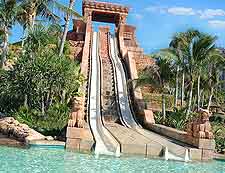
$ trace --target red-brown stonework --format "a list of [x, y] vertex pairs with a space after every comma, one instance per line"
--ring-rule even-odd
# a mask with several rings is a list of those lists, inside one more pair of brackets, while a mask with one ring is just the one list
[[70, 50], [70, 58], [76, 60], [81, 61], [82, 57], [83, 51], [84, 42], [82, 41], [75, 41], [69, 40]]
[[153, 65], [155, 62], [155, 60], [149, 56], [144, 55], [142, 58], [135, 57], [137, 69], [138, 73], [139, 73], [143, 70], [148, 66]]
[[83, 3], [83, 16], [88, 16], [88, 13], [92, 12], [92, 20], [95, 21], [102, 22], [113, 23], [117, 26], [120, 24], [124, 24], [126, 23], [126, 19], [129, 11], [129, 8], [121, 5], [109, 3], [103, 2], [98, 2], [94, 1], [84, 0]]
[[198, 113], [199, 113], [199, 115], [193, 119], [188, 123], [187, 128], [186, 130], [188, 135], [196, 138], [211, 139], [215, 138], [214, 137], [212, 131], [211, 125], [209, 120], [210, 114], [207, 110], [205, 110], [201, 109]]
[[100, 26], [99, 29], [99, 37], [100, 57], [102, 65], [102, 70], [103, 72], [101, 78], [102, 76], [102, 90], [101, 94], [102, 104], [102, 113], [105, 120], [106, 121], [117, 121], [118, 117], [117, 112], [115, 96], [115, 86], [114, 79], [112, 62], [111, 61], [109, 51], [109, 35], [110, 27], [104, 26]]
[[84, 43], [85, 39], [86, 25], [87, 24], [80, 20], [73, 20], [73, 25], [74, 23], [73, 30], [69, 32], [68, 31], [67, 38], [68, 42], [69, 40], [70, 50], [70, 58], [76, 60], [81, 61], [83, 52]]
[[[88, 14], [86, 23], [83, 23], [79, 21], [74, 20], [74, 25], [73, 29], [74, 29], [71, 34], [69, 32], [67, 39], [70, 40], [70, 47], [74, 46], [74, 59], [79, 59], [81, 62], [80, 66], [81, 74], [87, 79], [88, 79], [89, 61], [90, 48], [91, 40], [92, 29], [91, 16], [91, 11], [90, 13], [86, 13]], [[76, 101], [76, 99], [80, 100], [78, 108], [76, 108], [76, 104], [74, 104], [74, 108], [71, 113], [70, 119], [68, 123], [67, 134], [73, 134], [74, 131], [87, 131], [91, 136], [91, 132], [87, 120], [87, 116], [85, 113], [85, 105], [87, 101], [87, 87], [88, 83], [86, 82], [89, 80], [86, 80], [82, 86], [81, 85], [80, 91], [83, 93], [81, 97], [75, 98]], [[91, 142], [89, 143], [94, 143], [93, 139], [87, 139], [86, 135], [82, 136], [76, 136], [77, 132], [75, 135], [67, 135], [67, 137], [66, 148], [80, 151], [81, 146], [81, 141], [85, 141], [87, 140]], [[88, 150], [92, 149], [90, 145]], [[74, 110], [77, 109], [79, 110]]]
[[83, 104], [84, 100], [83, 99], [85, 98], [81, 97], [75, 97], [73, 103], [72, 112], [71, 112], [68, 124], [69, 127], [74, 127], [83, 128], [85, 123], [84, 118], [84, 109]]
[[108, 42], [108, 36], [110, 28], [110, 27], [105, 26], [101, 26], [99, 27], [100, 41], [98, 42], [102, 43], [100, 45], [100, 51], [99, 49], [100, 55], [100, 56], [103, 60], [104, 59], [109, 57], [109, 53], [108, 46], [109, 45]]

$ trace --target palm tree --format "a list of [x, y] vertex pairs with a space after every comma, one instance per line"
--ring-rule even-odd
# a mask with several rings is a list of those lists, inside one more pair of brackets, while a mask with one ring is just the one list
[[53, 11], [54, 6], [61, 7], [62, 5], [58, 3], [54, 0], [21, 0], [21, 5], [23, 9], [23, 10], [20, 14], [20, 21], [23, 26], [33, 28], [37, 16], [40, 16], [48, 19], [54, 21], [58, 21], [59, 19], [59, 18]]
[[182, 38], [182, 52], [186, 60], [186, 65], [187, 71], [189, 75], [189, 89], [190, 87], [189, 94], [189, 99], [188, 103], [187, 116], [190, 114], [192, 102], [193, 90], [194, 83], [197, 78], [198, 82], [198, 90], [197, 88], [198, 105], [200, 105], [200, 80], [201, 68], [200, 68], [203, 63], [210, 54], [211, 52], [215, 50], [215, 43], [216, 37], [213, 37], [209, 35], [201, 33], [197, 31], [198, 32], [196, 32], [189, 31], [184, 34], [184, 38]]
[[214, 55], [210, 55], [213, 53], [211, 52], [218, 54], [215, 47], [215, 42], [217, 38], [215, 37], [210, 36], [210, 35], [203, 34], [199, 36], [202, 37], [202, 42], [199, 48], [199, 53], [201, 53], [196, 60], [199, 67], [197, 70], [198, 70], [197, 87], [197, 105], [198, 111], [200, 108], [200, 96], [201, 98], [200, 91], [201, 81], [202, 71], [207, 64], [209, 59], [209, 56], [216, 56]]
[[0, 63], [0, 67], [3, 67], [5, 62], [7, 58], [8, 50], [8, 46], [9, 36], [10, 30], [15, 23], [17, 18], [17, 14], [21, 11], [21, 6], [17, 4], [16, 0], [1, 0], [0, 3], [0, 29], [3, 34], [2, 37], [3, 44], [1, 61]]
[[33, 1], [27, 0], [20, 0], [22, 9], [20, 13], [18, 15], [17, 20], [22, 27], [23, 27], [23, 31], [22, 46], [23, 47], [25, 38], [28, 33], [27, 32], [34, 27], [35, 21], [37, 16], [40, 16], [45, 18], [51, 21], [56, 22], [54, 21], [59, 21], [60, 18], [54, 13], [53, 12], [54, 3], [56, 3], [56, 1], [52, 0], [31, 0]]
[[[177, 58], [177, 69], [181, 68], [182, 72], [182, 76], [181, 97], [181, 105], [182, 107], [184, 103], [185, 89], [185, 74], [187, 69], [186, 66], [186, 58], [183, 53], [183, 49], [190, 40], [197, 35], [199, 35], [199, 31], [192, 29], [190, 29], [185, 32], [177, 33], [174, 35], [172, 40], [170, 43], [170, 49], [173, 49], [175, 54]], [[176, 82], [177, 84], [175, 85], [178, 85], [178, 81]], [[175, 87], [178, 88], [178, 86]], [[176, 92], [178, 92], [177, 90]]]
[[210, 110], [210, 105], [211, 107], [212, 100], [214, 93], [215, 88], [224, 83], [225, 81], [220, 79], [221, 73], [221, 72], [225, 70], [225, 61], [223, 55], [217, 50], [214, 51], [210, 53], [208, 61], [209, 63], [208, 65], [210, 69], [209, 69], [208, 84], [210, 92], [209, 96], [208, 101], [207, 109]]
[[161, 88], [162, 92], [162, 108], [163, 122], [165, 122], [166, 116], [166, 104], [165, 95], [168, 91], [168, 86], [173, 78], [174, 78], [173, 67], [171, 66], [171, 62], [167, 59], [166, 58], [158, 57], [155, 64], [150, 66], [146, 67], [137, 80], [136, 87], [143, 85], [150, 84], [155, 87], [160, 88]]
[[[180, 45], [181, 47], [180, 43], [179, 38], [177, 33], [173, 38], [169, 45], [169, 49], [172, 54], [174, 55], [173, 59], [176, 65], [176, 78], [175, 91], [175, 95], [174, 106], [176, 107], [177, 105], [179, 89], [179, 75], [181, 69], [182, 69], [183, 63], [182, 65], [183, 61], [182, 52], [180, 49]], [[183, 98], [184, 88], [184, 75], [181, 76], [183, 76], [181, 91], [182, 90], [181, 106], [183, 105], [183, 101], [184, 97]], [[182, 75], [183, 74], [184, 74], [184, 70], [182, 70]]]
[[75, 0], [70, 0], [69, 8], [59, 3], [55, 0], [31, 0], [33, 1], [27, 0], [21, 0], [23, 1], [22, 5], [24, 10], [22, 14], [21, 12], [20, 19], [21, 19], [20, 22], [24, 28], [24, 29], [28, 27], [33, 28], [37, 16], [40, 16], [48, 19], [54, 22], [59, 20], [61, 18], [54, 13], [52, 9], [55, 8], [64, 13], [66, 13], [66, 22], [62, 39], [60, 46], [60, 52], [63, 52], [64, 45], [65, 43], [66, 37], [68, 30], [69, 23], [70, 19], [70, 16], [73, 16], [81, 18], [81, 17], [77, 12], [73, 10], [73, 5], [74, 7]]
[[[62, 56], [63, 52], [66, 39], [67, 33], [68, 33], [69, 25], [70, 20], [71, 16], [70, 12], [67, 12], [67, 14], [65, 18], [65, 23], [63, 35], [61, 40], [59, 52], [59, 56]], [[75, 2], [75, 0], [70, 0], [69, 3], [69, 10], [72, 10]], [[75, 16], [81, 18], [81, 16], [77, 13], [75, 13]]]
[[182, 61], [183, 63], [182, 59], [181, 52], [178, 48], [177, 50], [175, 43], [176, 45], [177, 43], [176, 44], [174, 39], [170, 44], [170, 47], [166, 49], [162, 49], [159, 53], [165, 57], [169, 58], [169, 59], [173, 64], [176, 69], [176, 76], [174, 98], [175, 98], [174, 101], [174, 107], [177, 107], [178, 98], [179, 90], [179, 79], [180, 75], [179, 74], [182, 69], [181, 66], [182, 68]]

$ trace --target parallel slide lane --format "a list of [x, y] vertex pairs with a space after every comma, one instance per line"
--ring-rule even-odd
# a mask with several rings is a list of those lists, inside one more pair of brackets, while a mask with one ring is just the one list
[[117, 89], [119, 97], [119, 103], [121, 114], [121, 119], [123, 120], [123, 124], [125, 124], [128, 128], [132, 128], [133, 129], [140, 134], [150, 139], [151, 140], [153, 140], [163, 146], [168, 148], [171, 152], [182, 157], [183, 157], [186, 151], [186, 148], [182, 146], [177, 144], [172, 140], [168, 139], [153, 132], [151, 132], [142, 128], [137, 122], [133, 115], [133, 113], [131, 109], [130, 104], [128, 93], [126, 78], [126, 76], [123, 65], [119, 57], [119, 55], [116, 37], [112, 36], [111, 35], [110, 41], [111, 55], [112, 59], [114, 62], [116, 70], [117, 84]]
[[93, 135], [95, 139], [95, 154], [98, 155], [113, 155], [120, 156], [120, 147], [116, 140], [115, 140], [109, 132], [104, 126], [102, 122], [101, 111], [101, 103], [100, 99], [101, 93], [101, 77], [100, 62], [98, 54], [98, 33], [94, 31], [93, 36], [92, 48], [91, 59], [91, 77], [90, 81], [89, 98], [89, 111], [90, 125]]

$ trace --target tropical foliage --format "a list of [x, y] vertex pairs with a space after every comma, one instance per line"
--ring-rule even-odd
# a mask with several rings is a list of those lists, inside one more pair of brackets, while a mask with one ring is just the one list
[[[78, 13], [73, 10], [74, 2], [67, 7], [59, 3], [55, 0], [36, 0], [32, 1], [28, 0], [0, 0], [0, 45], [2, 46], [1, 57], [1, 62], [0, 77], [0, 112], [4, 113], [8, 115], [12, 115], [20, 121], [29, 125], [33, 128], [47, 135], [58, 135], [67, 124], [71, 103], [71, 99], [75, 96], [80, 94], [79, 89], [84, 80], [83, 76], [80, 73], [79, 64], [68, 58], [70, 53], [68, 44], [63, 35], [67, 35], [68, 28], [63, 30], [61, 26], [55, 23], [61, 21], [60, 16], [53, 12], [57, 10], [64, 13], [67, 19], [67, 27], [69, 26], [70, 16], [81, 17]], [[15, 51], [9, 43], [10, 30], [17, 22], [24, 28], [24, 35], [22, 41], [22, 46]], [[47, 20], [54, 23], [52, 24], [48, 23], [43, 25], [41, 23]], [[9, 69], [5, 67], [6, 63], [11, 65]], [[13, 62], [9, 62], [10, 58]]]
[[[211, 106], [214, 105], [219, 106], [223, 104], [225, 99], [224, 94], [225, 93], [224, 82], [221, 78], [221, 75], [225, 67], [225, 59], [220, 50], [216, 46], [217, 37], [192, 29], [190, 29], [185, 32], [176, 33], [170, 43], [168, 48], [162, 50], [152, 57], [156, 59], [155, 64], [145, 69], [140, 73], [139, 78], [136, 82], [138, 86], [143, 85], [150, 85], [157, 88], [161, 88], [160, 92], [162, 96], [162, 111], [155, 115], [157, 123], [162, 123], [168, 126], [183, 130], [190, 117], [195, 116], [195, 112], [201, 108], [207, 109], [210, 111]], [[222, 135], [224, 131], [223, 125], [221, 122], [217, 122], [214, 126], [214, 131], [216, 135], [217, 148], [220, 152], [224, 147], [224, 138]], [[165, 94], [174, 94], [174, 105], [173, 103], [174, 110], [171, 112], [166, 112], [166, 106]]]
[[[213, 98], [221, 91], [223, 82], [225, 82], [220, 79], [221, 73], [224, 69], [225, 60], [219, 49], [217, 49], [215, 44], [217, 37], [209, 35], [196, 30], [191, 29], [185, 32], [175, 34], [172, 41], [167, 49], [163, 49], [153, 57], [156, 57], [156, 64], [147, 68], [140, 74], [139, 81], [140, 85], [150, 84], [154, 86], [156, 81], [161, 81], [157, 79], [164, 79], [164, 89], [167, 88], [168, 91], [173, 91], [175, 100], [174, 101], [174, 107], [178, 108], [178, 99], [182, 100], [181, 101], [181, 107], [186, 107], [186, 114], [187, 118], [191, 111], [197, 110], [201, 107], [207, 108], [209, 109], [212, 102], [217, 99]], [[158, 76], [156, 80], [155, 76]], [[147, 79], [146, 75], [149, 76]], [[170, 75], [175, 74], [177, 75]]]
[[8, 52], [8, 42], [9, 38], [10, 30], [15, 23], [16, 22], [18, 13], [22, 10], [20, 6], [16, 2], [16, 0], [1, 0], [0, 3], [0, 25], [1, 39], [3, 43], [3, 49], [1, 57], [0, 68], [3, 66], [6, 60]]
[[[64, 35], [66, 35], [68, 31], [69, 21], [71, 15], [75, 17], [81, 17], [77, 12], [73, 10], [74, 1], [69, 7], [67, 7], [59, 3], [55, 0], [31, 0], [33, 1], [27, 0], [1, 0], [0, 3], [0, 32], [1, 38], [0, 40], [3, 40], [3, 52], [1, 56], [1, 60], [0, 67], [3, 67], [7, 59], [8, 53], [8, 44], [10, 31], [15, 24], [18, 23], [23, 27], [24, 31], [24, 39], [28, 34], [29, 35], [27, 32], [33, 29], [36, 21], [38, 19], [47, 19], [53, 22], [59, 22], [60, 18], [59, 16], [54, 13], [55, 9], [64, 13], [65, 13], [68, 19], [67, 22], [66, 29], [64, 29], [63, 37], [61, 35], [60, 52], [60, 56], [61, 54], [62, 56], [65, 43], [65, 37]], [[22, 39], [22, 48], [23, 46], [24, 40], [23, 41]]]
[[[48, 29], [38, 24], [29, 34], [25, 42], [24, 47], [25, 53], [21, 53], [17, 61], [12, 70], [7, 71], [3, 70], [1, 71], [0, 92], [0, 112], [9, 113], [20, 111], [14, 115], [19, 117], [18, 119], [26, 122], [38, 130], [45, 129], [48, 131], [53, 130], [58, 130], [60, 127], [54, 127], [53, 122], [60, 121], [58, 124], [61, 128], [65, 126], [65, 121], [67, 120], [69, 111], [69, 105], [71, 98], [79, 94], [79, 88], [83, 81], [83, 77], [79, 72], [79, 68], [78, 64], [64, 56], [59, 57], [57, 49], [57, 27], [50, 26]], [[59, 117], [61, 112], [63, 117], [59, 118]], [[22, 106], [27, 109], [21, 109]], [[54, 27], [56, 31], [52, 31]], [[56, 121], [51, 121], [55, 118]], [[58, 106], [59, 110], [56, 109]]]
[[156, 62], [154, 65], [149, 66], [144, 69], [143, 73], [141, 73], [139, 79], [137, 80], [136, 87], [140, 86], [141, 85], [150, 84], [158, 88], [162, 91], [162, 107], [163, 119], [165, 122], [166, 114], [166, 107], [165, 94], [167, 94], [170, 83], [173, 78], [173, 75], [171, 63], [166, 59], [164, 59], [161, 57], [157, 57]]

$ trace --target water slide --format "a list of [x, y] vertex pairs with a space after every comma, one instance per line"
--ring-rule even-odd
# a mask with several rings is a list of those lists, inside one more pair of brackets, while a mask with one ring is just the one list
[[95, 140], [95, 154], [98, 155], [114, 155], [118, 157], [120, 156], [120, 148], [119, 144], [110, 133], [104, 126], [102, 122], [101, 111], [101, 99], [100, 101], [101, 95], [101, 69], [99, 57], [98, 52], [98, 33], [94, 31], [93, 35], [92, 44], [92, 48], [90, 62], [91, 65], [90, 70], [90, 75], [89, 96], [89, 116], [90, 120], [89, 121], [91, 129], [92, 132]]
[[125, 72], [121, 61], [119, 57], [119, 54], [117, 49], [116, 38], [112, 36], [111, 35], [110, 42], [111, 57], [114, 63], [116, 70], [117, 87], [118, 99], [120, 110], [120, 114], [122, 122], [126, 127], [138, 129], [140, 127], [134, 118], [130, 107], [130, 104], [128, 96], [127, 82]]
[[165, 152], [164, 152], [166, 160], [170, 159], [175, 160], [188, 160], [188, 153], [186, 148], [177, 144], [173, 143], [173, 141], [169, 140], [168, 139], [157, 134], [144, 129], [139, 125], [133, 115], [129, 99], [127, 85], [127, 80], [125, 71], [122, 63], [120, 59], [119, 54], [116, 37], [112, 36], [111, 35], [110, 41], [111, 57], [114, 63], [115, 67], [117, 84], [118, 100], [120, 109], [120, 113], [122, 124], [129, 128], [133, 129], [142, 135], [152, 140], [154, 140], [161, 145], [165, 147]]

